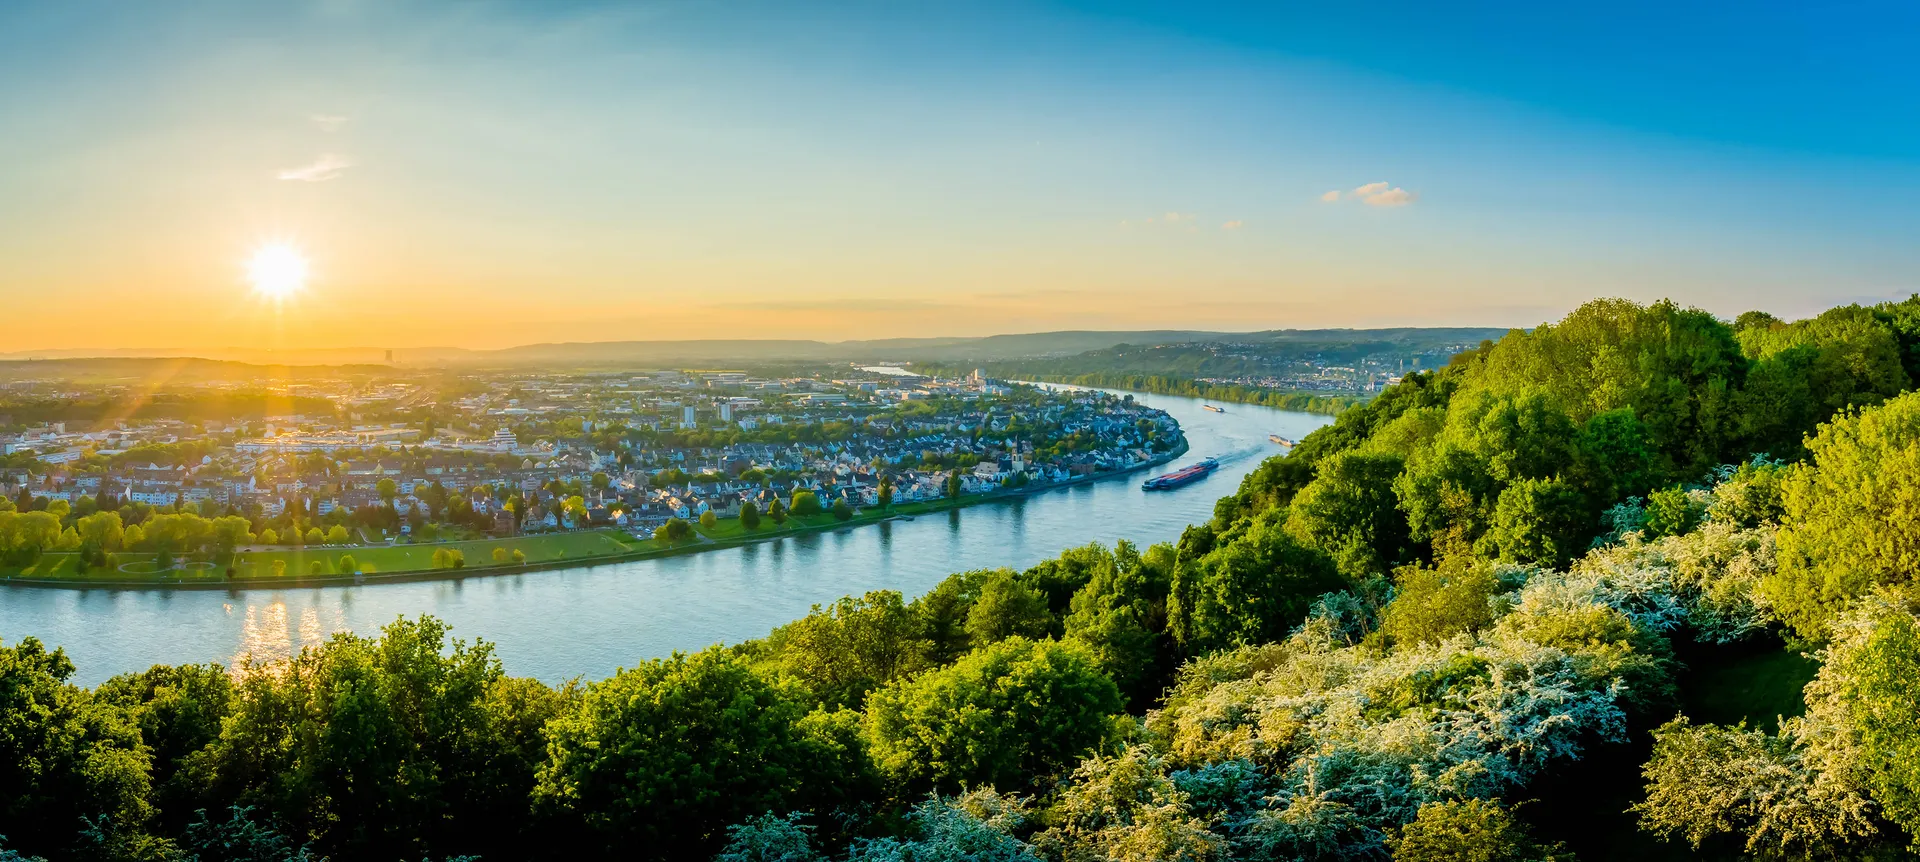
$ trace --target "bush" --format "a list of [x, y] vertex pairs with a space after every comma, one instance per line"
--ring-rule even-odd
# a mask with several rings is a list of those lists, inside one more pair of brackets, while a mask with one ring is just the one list
[[810, 735], [803, 723], [808, 709], [781, 687], [753, 672], [741, 659], [717, 648], [695, 654], [650, 661], [590, 686], [576, 707], [547, 726], [549, 759], [540, 772], [533, 798], [538, 809], [577, 829], [611, 853], [654, 858], [706, 858], [718, 850], [728, 824], [769, 811], [794, 811], [823, 798], [844, 768], [832, 746]]
[[789, 513], [794, 517], [805, 517], [819, 515], [824, 511], [816, 495], [810, 491], [799, 491], [794, 494], [788, 508]]
[[870, 694], [863, 728], [877, 767], [911, 792], [960, 789], [965, 786], [1023, 787], [1067, 771], [1082, 757], [1117, 738], [1116, 716], [1124, 707], [1119, 691], [1082, 645], [1015, 637], [972, 653], [950, 667], [898, 681]]
[[831, 512], [835, 519], [843, 522], [851, 520], [855, 513], [853, 507], [844, 499], [835, 500], [835, 502], [831, 508]]
[[687, 540], [693, 536], [692, 526], [686, 521], [678, 518], [670, 518], [667, 522], [656, 528], [654, 532], [654, 541], [671, 544]]
[[1397, 593], [1383, 613], [1381, 632], [1391, 643], [1409, 645], [1440, 642], [1458, 633], [1481, 631], [1491, 626], [1498, 614], [1493, 602], [1503, 590], [1491, 566], [1450, 561], [1439, 570], [1415, 566], [1404, 568], [1398, 574]]
[[710, 510], [701, 513], [699, 517], [699, 522], [702, 528], [711, 529], [717, 524], [717, 516], [714, 511]]

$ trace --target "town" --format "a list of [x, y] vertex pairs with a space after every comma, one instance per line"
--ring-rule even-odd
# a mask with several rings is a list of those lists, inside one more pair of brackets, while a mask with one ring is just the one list
[[[101, 567], [106, 575], [199, 573], [341, 575], [371, 572], [373, 557], [339, 559], [353, 549], [413, 547], [382, 570], [552, 561], [749, 537], [765, 525], [841, 522], [1058, 486], [1165, 462], [1186, 449], [1180, 426], [1164, 412], [1094, 390], [1055, 390], [988, 379], [979, 372], [945, 380], [895, 365], [847, 365], [757, 375], [739, 371], [309, 375], [277, 385], [223, 378], [174, 386], [144, 402], [174, 415], [74, 421], [71, 405], [93, 403], [109, 413], [132, 394], [108, 385], [25, 379], [7, 383], [0, 422], [0, 513], [49, 513], [36, 519], [0, 516], [7, 565], [26, 577]], [[515, 541], [581, 532], [599, 532], [597, 542]], [[472, 560], [461, 546], [474, 541], [493, 554]]]

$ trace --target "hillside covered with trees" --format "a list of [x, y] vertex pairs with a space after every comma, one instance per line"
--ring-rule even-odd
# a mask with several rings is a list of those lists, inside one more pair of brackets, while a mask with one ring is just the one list
[[917, 599], [886, 590], [842, 599], [751, 642], [643, 662], [602, 681], [555, 686], [508, 676], [485, 642], [460, 640], [434, 619], [398, 620], [376, 638], [343, 634], [282, 664], [158, 667], [83, 690], [64, 654], [29, 638], [0, 647], [0, 858], [256, 860], [331, 859], [1110, 860], [1423, 860], [1904, 858], [1920, 830], [1920, 453], [1920, 298], [1789, 323], [1750, 313], [1731, 323], [1669, 304], [1593, 301], [1557, 323], [1515, 332], [1393, 386], [1258, 469], [1174, 544], [1081, 547], [1029, 569], [959, 572]]

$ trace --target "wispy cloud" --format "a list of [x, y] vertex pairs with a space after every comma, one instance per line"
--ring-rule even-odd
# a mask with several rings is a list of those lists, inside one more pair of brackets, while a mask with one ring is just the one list
[[342, 175], [346, 169], [352, 166], [352, 162], [344, 157], [334, 154], [323, 154], [311, 164], [303, 166], [279, 171], [276, 175], [276, 179], [306, 182], [320, 182], [335, 179]]
[[337, 131], [347, 123], [349, 118], [343, 115], [323, 114], [314, 114], [309, 119], [320, 130], [327, 132]]
[[1194, 213], [1183, 213], [1176, 211], [1169, 211], [1159, 216], [1150, 216], [1143, 219], [1132, 219], [1120, 221], [1120, 227], [1131, 227], [1136, 225], [1149, 226], [1162, 224], [1179, 225], [1191, 224], [1198, 216]]
[[1346, 193], [1336, 190], [1327, 191], [1318, 198], [1323, 202], [1335, 203], [1345, 198], [1357, 199], [1370, 206], [1389, 207], [1407, 206], [1417, 200], [1417, 195], [1402, 188], [1394, 186], [1387, 182], [1375, 182], [1359, 186]]
[[1241, 219], [1224, 222], [1221, 226], [1223, 230], [1237, 230], [1243, 227], [1244, 223]]
[[1406, 206], [1414, 202], [1418, 198], [1415, 194], [1398, 187], [1392, 187], [1362, 197], [1363, 202], [1371, 206], [1390, 207]]

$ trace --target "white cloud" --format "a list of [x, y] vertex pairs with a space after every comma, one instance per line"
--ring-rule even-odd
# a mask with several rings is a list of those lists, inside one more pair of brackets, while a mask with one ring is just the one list
[[1337, 190], [1325, 192], [1319, 199], [1324, 202], [1334, 203], [1346, 198], [1357, 199], [1370, 206], [1387, 207], [1407, 206], [1417, 200], [1418, 195], [1386, 182], [1373, 182], [1356, 187], [1349, 193], [1343, 193]]
[[346, 124], [350, 118], [343, 115], [315, 114], [309, 118], [312, 123], [322, 131], [331, 132], [336, 131]]
[[1196, 217], [1191, 213], [1170, 212], [1164, 213], [1163, 220], [1169, 223], [1179, 223], [1191, 221]]
[[1226, 221], [1222, 226], [1222, 230], [1237, 230], [1243, 227], [1244, 222], [1240, 220]]
[[1393, 187], [1362, 197], [1365, 203], [1372, 206], [1393, 207], [1409, 205], [1417, 199], [1416, 195], [1398, 187]]
[[334, 154], [324, 154], [311, 164], [300, 167], [282, 170], [276, 174], [276, 179], [309, 182], [320, 182], [334, 179], [342, 175], [347, 168], [352, 166], [352, 162], [342, 156]]

